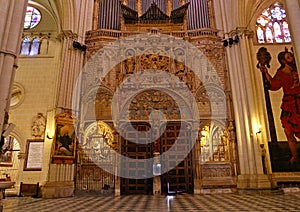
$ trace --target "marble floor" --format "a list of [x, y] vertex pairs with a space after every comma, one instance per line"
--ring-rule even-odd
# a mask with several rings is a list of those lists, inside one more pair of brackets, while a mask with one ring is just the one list
[[202, 195], [180, 194], [173, 196], [131, 195], [118, 197], [108, 196], [76, 196], [68, 198], [48, 199], [25, 197], [7, 197], [2, 200], [3, 210], [5, 212], [74, 212], [89, 212], [122, 211], [136, 211], [140, 212], [145, 211], [150, 212], [181, 211], [179, 212], [202, 211], [258, 211], [300, 211], [300, 193], [291, 193], [289, 194], [256, 195], [238, 194], [218, 194]]

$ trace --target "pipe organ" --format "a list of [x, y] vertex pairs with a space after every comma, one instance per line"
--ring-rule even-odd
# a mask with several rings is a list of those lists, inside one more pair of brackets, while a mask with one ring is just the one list
[[[190, 3], [187, 13], [188, 25], [188, 30], [191, 30], [205, 28], [210, 28], [212, 25], [209, 18], [209, 12], [213, 9], [208, 7], [208, 0], [186, 0], [186, 3]], [[98, 28], [103, 29], [120, 30], [120, 8], [121, 8], [119, 0], [100, 0], [98, 5], [99, 9], [98, 22]], [[126, 0], [126, 6], [138, 12], [138, 2], [142, 3], [141, 11], [143, 15], [150, 7], [152, 3], [155, 3], [158, 7], [163, 13], [167, 13], [169, 11], [176, 9], [181, 6], [182, 0], [171, 0], [172, 2], [171, 4], [167, 4], [167, 0]], [[172, 7], [168, 10], [167, 6]]]
[[99, 5], [99, 15], [98, 28], [103, 29], [108, 29], [119, 30], [120, 28], [120, 1], [118, 0], [100, 0]]
[[185, 2], [190, 2], [190, 5], [188, 11], [188, 29], [193, 29], [206, 28], [210, 28], [209, 14], [208, 1], [209, 0], [188, 0]]

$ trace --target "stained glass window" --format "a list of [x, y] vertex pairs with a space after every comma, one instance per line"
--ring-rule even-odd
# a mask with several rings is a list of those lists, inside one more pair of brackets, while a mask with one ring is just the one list
[[291, 42], [291, 38], [287, 20], [286, 19], [286, 13], [284, 9], [282, 4], [278, 3], [276, 3], [271, 6], [263, 11], [261, 15], [258, 18], [256, 24], [256, 31], [258, 43], [282, 43]]
[[35, 27], [36, 26], [37, 26], [41, 19], [41, 15], [39, 11], [36, 9], [30, 6], [27, 6], [27, 7], [24, 23], [24, 29], [30, 29]]

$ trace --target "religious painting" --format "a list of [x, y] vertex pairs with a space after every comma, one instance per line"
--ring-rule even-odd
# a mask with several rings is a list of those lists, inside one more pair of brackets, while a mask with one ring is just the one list
[[0, 166], [4, 166], [9, 167], [13, 166], [13, 160], [12, 162], [13, 153], [13, 149], [14, 137], [10, 136], [7, 136], [4, 141], [4, 145], [2, 147], [0, 157]]
[[65, 113], [57, 115], [56, 120], [56, 125], [54, 141], [53, 150], [53, 158], [52, 162], [57, 163], [73, 163], [73, 162], [75, 158], [76, 142], [75, 127], [74, 128], [75, 120], [73, 116], [67, 113]]
[[[270, 155], [272, 172], [285, 172], [300, 171], [300, 162], [299, 158], [300, 150], [300, 145], [297, 141], [300, 137], [300, 118], [299, 114], [300, 102], [300, 85], [298, 73], [293, 51], [286, 47], [278, 52], [269, 47], [272, 51], [268, 52], [268, 48], [262, 47], [257, 51], [257, 57], [258, 61], [257, 68], [259, 68], [262, 75], [262, 80], [264, 91], [264, 97], [268, 121], [268, 128], [270, 136], [268, 146]], [[265, 149], [264, 145], [261, 145], [262, 159], [263, 164], [266, 164], [265, 159]], [[276, 58], [273, 62], [271, 65], [271, 58]], [[258, 139], [262, 136], [257, 136]]]

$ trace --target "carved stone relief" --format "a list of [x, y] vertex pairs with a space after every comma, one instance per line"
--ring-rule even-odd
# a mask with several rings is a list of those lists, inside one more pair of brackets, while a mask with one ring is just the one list
[[[184, 119], [186, 115], [180, 112], [179, 107], [187, 107], [191, 112], [195, 109], [188, 104], [190, 98], [195, 98], [200, 117], [199, 123], [204, 120], [210, 120], [212, 116], [224, 122], [219, 125], [211, 122], [195, 131], [199, 131], [200, 155], [196, 160], [201, 160], [201, 165], [196, 165], [203, 178], [221, 178], [232, 177], [235, 173], [232, 168], [235, 160], [235, 153], [232, 145], [234, 138], [228, 131], [226, 123], [227, 122], [226, 95], [224, 91], [229, 88], [225, 63], [225, 54], [221, 39], [217, 37], [200, 37], [189, 40], [194, 45], [204, 54], [200, 54], [192, 49], [187, 49], [174, 37], [158, 37], [147, 34], [133, 38], [127, 37], [123, 39], [121, 44], [113, 44], [109, 46], [110, 51], [102, 50], [98, 51], [99, 47], [105, 45], [103, 38], [95, 36], [93, 41], [98, 44], [91, 47], [90, 53], [95, 53], [96, 60], [89, 65], [91, 69], [85, 73], [85, 83], [82, 91], [86, 93], [93, 89], [95, 82], [110, 89], [110, 93], [98, 92], [99, 110], [104, 111], [105, 109], [103, 105], [112, 104], [111, 99], [117, 98], [118, 104], [113, 112], [121, 120], [136, 121], [143, 121], [148, 120], [152, 110], [159, 110], [167, 120], [175, 120]], [[173, 97], [164, 92], [175, 90], [181, 102], [176, 102]], [[161, 71], [174, 77], [161, 77]], [[104, 73], [109, 66], [109, 74]], [[109, 96], [109, 100], [105, 102], [106, 96]], [[172, 40], [172, 45], [170, 48], [170, 40]], [[105, 113], [112, 112], [108, 109]], [[85, 109], [88, 113], [90, 109]], [[113, 66], [114, 61], [117, 65]], [[222, 184], [222, 180], [218, 183]]]
[[160, 110], [164, 115], [167, 120], [175, 120], [180, 119], [180, 111], [177, 104], [171, 96], [167, 95], [167, 94], [157, 90], [148, 90], [136, 96], [131, 102], [129, 109], [129, 119], [132, 120], [149, 120], [150, 113], [154, 110]]
[[32, 125], [32, 129], [31, 127], [32, 133], [30, 134], [36, 138], [42, 138], [44, 136], [46, 127], [46, 119], [43, 115], [42, 113], [38, 113], [34, 118], [33, 116]]
[[207, 162], [213, 162], [211, 161], [219, 162], [230, 161], [230, 150], [229, 152], [230, 140], [229, 133], [226, 129], [221, 123], [220, 125], [213, 123], [215, 122], [210, 122], [202, 127], [199, 131], [199, 136], [200, 154], [200, 163], [203, 164]]

